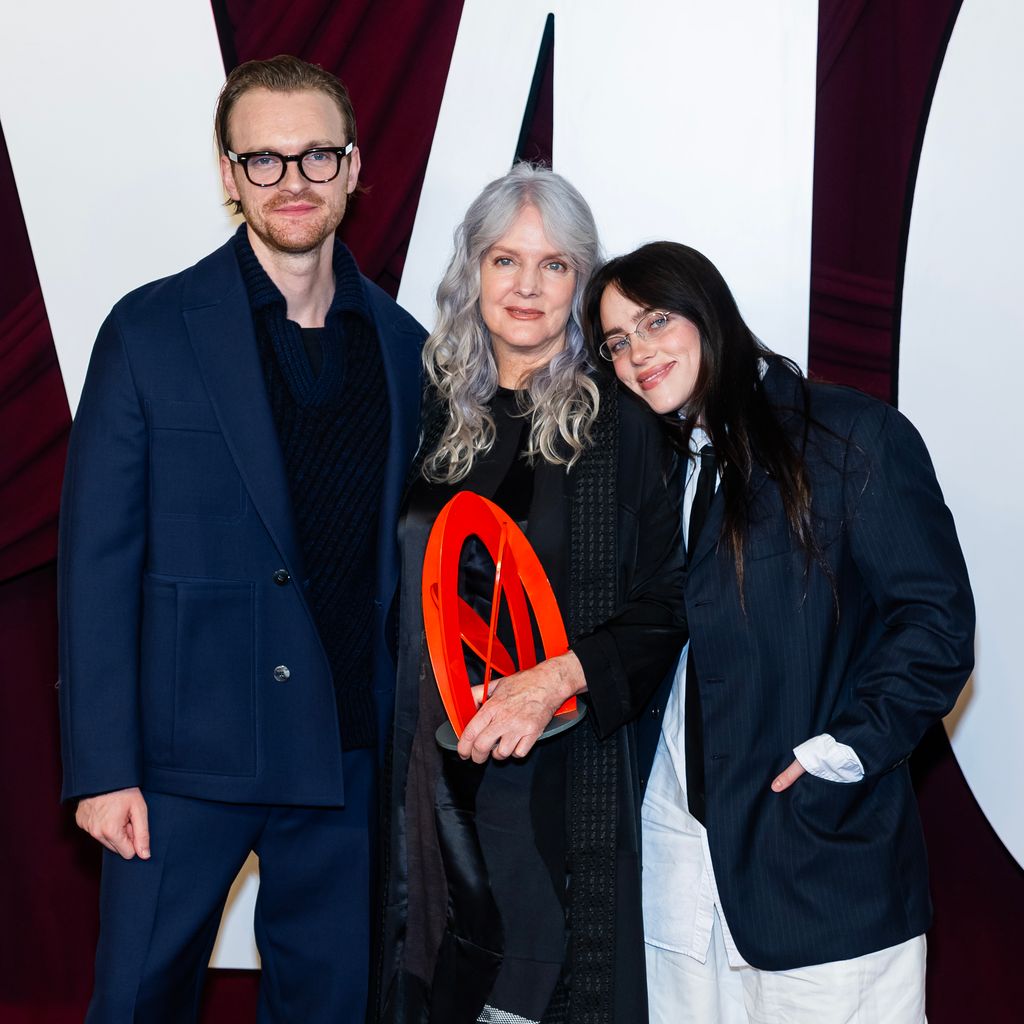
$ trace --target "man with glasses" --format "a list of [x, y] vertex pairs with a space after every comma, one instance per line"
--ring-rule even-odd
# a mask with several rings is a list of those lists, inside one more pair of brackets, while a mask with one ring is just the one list
[[78, 799], [77, 823], [105, 846], [96, 983], [88, 1020], [192, 1021], [228, 889], [251, 850], [260, 857], [261, 881], [254, 928], [262, 960], [261, 1020], [363, 1022], [368, 974], [370, 870], [377, 768], [391, 713], [393, 669], [385, 627], [397, 576], [395, 526], [402, 483], [417, 440], [421, 327], [359, 272], [349, 251], [334, 237], [359, 178], [355, 117], [346, 90], [334, 76], [291, 56], [243, 64], [229, 76], [218, 102], [216, 125], [224, 187], [245, 222], [228, 243], [187, 271], [135, 291], [116, 305], [99, 334], [72, 434], [61, 514], [61, 699], [65, 799]]

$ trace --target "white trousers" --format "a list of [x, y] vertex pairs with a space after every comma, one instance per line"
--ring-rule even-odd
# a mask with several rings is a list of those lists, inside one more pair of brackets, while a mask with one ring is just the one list
[[706, 963], [680, 953], [646, 943], [650, 1024], [926, 1024], [924, 999], [925, 985], [926, 942], [923, 934], [900, 945], [852, 959], [778, 972], [729, 965], [717, 913]]

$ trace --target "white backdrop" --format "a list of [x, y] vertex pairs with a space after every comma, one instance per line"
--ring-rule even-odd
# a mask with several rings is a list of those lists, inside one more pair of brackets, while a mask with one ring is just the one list
[[926, 438], [965, 550], [978, 608], [976, 673], [947, 724], [958, 761], [983, 811], [1017, 861], [1024, 864], [1022, 785], [1024, 778], [1024, 689], [1021, 685], [1021, 581], [1024, 576], [1024, 549], [1019, 539], [1024, 521], [1021, 445], [1021, 387], [1024, 380], [1024, 313], [1021, 306], [1024, 226], [1021, 174], [1024, 158], [1021, 113], [1024, 108], [1024, 69], [1019, 47], [1024, 35], [1024, 6], [1016, 0], [967, 1], [961, 9], [940, 75], [925, 136], [913, 206], [905, 280], [900, 351], [900, 405]]

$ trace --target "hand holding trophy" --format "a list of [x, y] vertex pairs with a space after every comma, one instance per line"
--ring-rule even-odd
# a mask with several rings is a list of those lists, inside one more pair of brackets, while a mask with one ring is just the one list
[[[499, 506], [472, 492], [464, 490], [451, 499], [436, 519], [425, 553], [422, 591], [424, 624], [431, 663], [448, 719], [437, 731], [438, 744], [481, 763], [488, 757], [526, 756], [538, 737], [556, 735], [580, 721], [586, 708], [577, 705], [575, 694], [586, 688], [582, 668], [569, 650], [566, 632], [552, 589], [539, 559], [517, 524]], [[485, 622], [458, 593], [459, 560], [465, 540], [472, 535], [480, 539], [496, 563], [489, 621]], [[467, 673], [464, 645], [484, 662], [484, 680], [476, 698]], [[496, 634], [502, 601], [507, 605], [515, 648], [515, 660]], [[530, 611], [532, 607], [545, 659], [539, 666]], [[495, 674], [505, 679], [495, 692], [491, 686]]]
[[[581, 664], [573, 651], [562, 655], [548, 659], [511, 677], [497, 680], [491, 687], [487, 703], [481, 706], [460, 737], [456, 749], [460, 756], [481, 763], [490, 757], [500, 761], [510, 756], [525, 757], [538, 739], [563, 731], [583, 717], [586, 705], [578, 705], [575, 715], [560, 709], [585, 687], [585, 678]], [[484, 688], [480, 686], [473, 688], [475, 694]]]

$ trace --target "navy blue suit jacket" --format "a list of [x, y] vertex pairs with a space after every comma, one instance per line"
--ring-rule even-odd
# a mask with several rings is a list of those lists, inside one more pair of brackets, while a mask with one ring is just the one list
[[[338, 806], [345, 799], [333, 680], [304, 590], [305, 575], [283, 460], [266, 393], [247, 293], [230, 242], [188, 270], [130, 293], [114, 307], [98, 335], [71, 438], [61, 511], [59, 570], [62, 745], [65, 799], [138, 786], [175, 794], [228, 801]], [[417, 443], [422, 328], [375, 285], [364, 281], [381, 345], [391, 418], [378, 541], [373, 677], [381, 737], [389, 735], [395, 673], [385, 634], [385, 616], [396, 587], [398, 566], [395, 526], [404, 477]], [[279, 665], [288, 669], [287, 680], [274, 678]]]
[[[720, 488], [687, 569], [686, 604], [690, 638], [700, 669], [709, 843], [723, 909], [741, 956], [758, 969], [777, 970], [849, 958], [891, 946], [926, 931], [931, 915], [925, 848], [906, 761], [926, 729], [951, 709], [973, 665], [974, 610], [965, 563], [924, 443], [909, 421], [894, 409], [849, 389], [802, 383], [780, 363], [773, 363], [762, 386], [796, 445], [810, 416], [806, 461], [812, 490], [814, 532], [834, 581], [793, 542], [776, 484], [755, 465], [745, 559], [745, 606], [741, 606], [733, 559], [726, 544], [717, 544], [724, 504]], [[770, 782], [793, 761], [793, 747], [824, 732], [855, 749], [866, 771], [863, 782], [841, 785], [805, 775], [783, 794], [770, 792]], [[649, 775], [668, 687], [663, 687], [641, 719], [641, 775]]]

